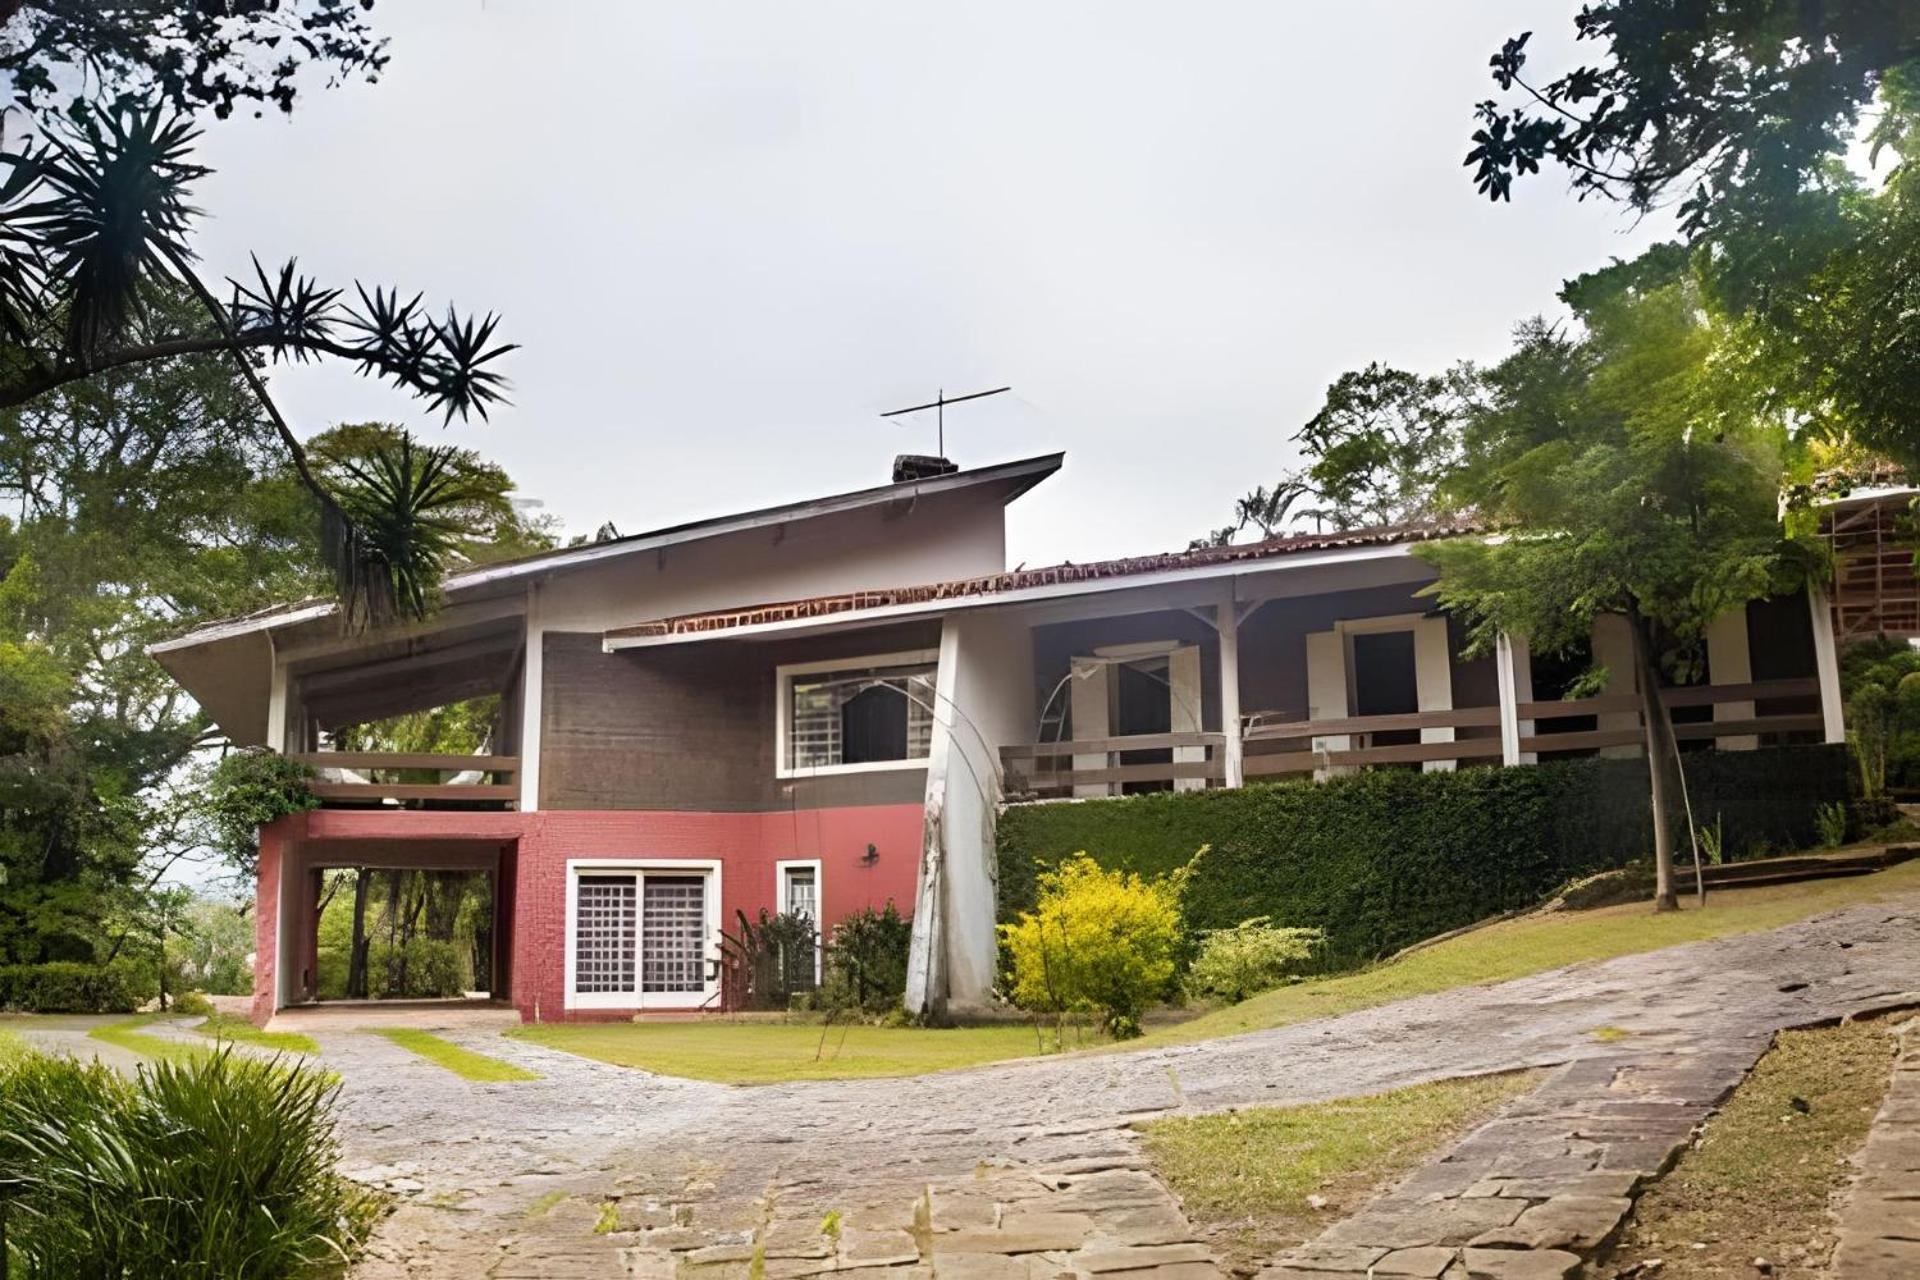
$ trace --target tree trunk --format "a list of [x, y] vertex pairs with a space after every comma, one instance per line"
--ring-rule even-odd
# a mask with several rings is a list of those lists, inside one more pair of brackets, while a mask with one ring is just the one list
[[367, 966], [370, 941], [366, 932], [366, 914], [371, 884], [370, 872], [366, 867], [356, 868], [349, 966], [346, 994], [349, 999], [366, 999], [368, 994], [368, 981]]
[[1679, 910], [1674, 878], [1668, 785], [1678, 753], [1668, 713], [1660, 694], [1660, 678], [1651, 621], [1636, 613], [1630, 615], [1646, 757], [1649, 771], [1656, 878], [1655, 910], [1661, 912]]

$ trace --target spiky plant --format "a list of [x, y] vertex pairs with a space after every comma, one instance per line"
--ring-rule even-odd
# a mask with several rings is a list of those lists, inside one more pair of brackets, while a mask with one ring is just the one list
[[[211, 172], [191, 159], [198, 132], [187, 119], [158, 108], [122, 103], [93, 110], [25, 145], [0, 152], [0, 333], [7, 337], [0, 363], [0, 410], [106, 370], [195, 353], [228, 352], [250, 384], [319, 508], [321, 547], [350, 623], [378, 625], [423, 606], [433, 594], [426, 578], [403, 584], [386, 576], [394, 565], [429, 571], [444, 554], [405, 551], [391, 542], [393, 525], [375, 537], [362, 527], [311, 470], [298, 439], [268, 394], [257, 365], [263, 362], [339, 359], [413, 394], [446, 420], [481, 416], [504, 398], [505, 382], [493, 364], [514, 346], [496, 341], [497, 317], [466, 317], [450, 308], [439, 318], [398, 290], [354, 285], [353, 296], [301, 274], [293, 260], [272, 271], [254, 259], [249, 281], [232, 280], [224, 302], [200, 278], [188, 240], [199, 211], [190, 202], [190, 185]], [[164, 285], [183, 286], [200, 302], [205, 323], [174, 333], [152, 334], [147, 300]]]

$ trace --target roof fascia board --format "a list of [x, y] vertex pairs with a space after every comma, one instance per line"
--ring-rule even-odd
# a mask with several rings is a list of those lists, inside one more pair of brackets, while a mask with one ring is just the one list
[[865, 624], [970, 609], [1046, 601], [1246, 575], [1279, 572], [1330, 564], [1355, 563], [1407, 556], [1421, 542], [1403, 542], [1377, 546], [1296, 553], [1267, 560], [1243, 560], [1160, 572], [1131, 578], [1096, 579], [859, 610], [717, 630], [650, 636], [603, 636], [603, 652], [730, 639], [749, 639], [856, 623]]
[[[498, 583], [535, 577], [612, 558], [859, 509], [888, 502], [913, 499], [1010, 480], [1021, 481], [1005, 499], [1011, 501], [1060, 468], [1065, 453], [1057, 452], [1000, 464], [723, 517], [523, 561], [472, 570], [452, 576], [444, 586], [448, 597]], [[277, 613], [217, 623], [147, 647], [150, 655], [195, 647], [258, 631], [269, 631], [327, 617], [335, 612], [336, 605], [328, 600]]]

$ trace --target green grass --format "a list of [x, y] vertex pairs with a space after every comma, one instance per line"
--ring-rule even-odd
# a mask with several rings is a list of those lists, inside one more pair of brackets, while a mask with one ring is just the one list
[[800, 1080], [908, 1076], [1032, 1055], [1036, 1050], [1035, 1030], [1025, 1023], [951, 1029], [851, 1025], [826, 1028], [817, 1023], [733, 1022], [717, 1020], [599, 1024], [543, 1024], [512, 1029], [507, 1035], [619, 1066], [639, 1067], [657, 1073], [735, 1084], [761, 1084]]
[[409, 1028], [376, 1028], [373, 1032], [409, 1051], [468, 1080], [489, 1083], [528, 1081], [542, 1078], [536, 1073], [464, 1048], [425, 1031]]
[[254, 1027], [250, 1021], [238, 1015], [217, 1013], [209, 1016], [194, 1029], [219, 1041], [232, 1041], [280, 1051], [317, 1055], [320, 1051], [319, 1045], [310, 1035], [294, 1032], [270, 1032]]
[[1870, 876], [1710, 893], [1705, 910], [1696, 910], [1687, 896], [1679, 913], [1655, 914], [1645, 903], [1527, 917], [1490, 926], [1365, 970], [1277, 989], [1179, 1024], [1154, 1030], [1133, 1046], [1188, 1042], [1342, 1014], [1432, 992], [1506, 981], [1577, 963], [1603, 960], [1702, 940], [1775, 928], [1824, 911], [1920, 888], [1920, 860]]
[[1662, 1280], [1691, 1280], [1754, 1275], [1753, 1258], [1770, 1259], [1779, 1275], [1824, 1275], [1836, 1235], [1831, 1203], [1849, 1180], [1848, 1158], [1861, 1147], [1886, 1091], [1893, 1066], [1896, 1039], [1882, 1023], [1866, 1023], [1783, 1034], [1671, 1172], [1645, 1193], [1613, 1258], [1620, 1264], [1663, 1257]]
[[4, 1070], [34, 1053], [32, 1047], [25, 1037], [0, 1026], [0, 1070]]
[[155, 1022], [166, 1019], [168, 1015], [152, 1013], [138, 1015], [93, 1029], [87, 1033], [89, 1038], [123, 1049], [153, 1060], [184, 1064], [211, 1054], [213, 1050], [149, 1034], [141, 1029]]
[[1143, 1125], [1146, 1151], [1194, 1224], [1228, 1254], [1250, 1263], [1302, 1242], [1367, 1198], [1376, 1186], [1407, 1171], [1536, 1082], [1538, 1073], [1513, 1074], [1444, 1081], [1376, 1095], [1294, 1107], [1250, 1109], [1216, 1115], [1168, 1118]]

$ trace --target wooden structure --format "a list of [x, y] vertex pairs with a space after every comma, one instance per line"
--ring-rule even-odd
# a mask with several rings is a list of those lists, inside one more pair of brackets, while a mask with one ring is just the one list
[[1834, 555], [1835, 575], [1831, 597], [1834, 631], [1839, 644], [1872, 637], [1909, 640], [1920, 638], [1920, 582], [1915, 573], [1916, 538], [1912, 506], [1916, 491], [1902, 487], [1859, 491], [1829, 505], [1822, 515], [1821, 532]]

